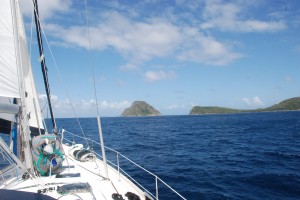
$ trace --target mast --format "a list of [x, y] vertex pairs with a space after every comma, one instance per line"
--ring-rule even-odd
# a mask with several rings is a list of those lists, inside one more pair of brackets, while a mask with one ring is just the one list
[[52, 108], [51, 102], [51, 98], [49, 85], [48, 78], [47, 69], [44, 54], [43, 45], [42, 40], [40, 23], [39, 18], [38, 7], [37, 0], [33, 0], [34, 8], [34, 12], [36, 28], [39, 49], [41, 66], [44, 80], [45, 87], [47, 98], [49, 108], [52, 122], [54, 133], [55, 133], [57, 128]]
[[33, 173], [33, 164], [31, 151], [30, 144], [30, 130], [28, 124], [29, 119], [27, 114], [27, 110], [25, 101], [26, 95], [24, 77], [24, 70], [21, 59], [22, 59], [22, 55], [20, 49], [21, 44], [20, 43], [20, 33], [18, 29], [18, 26], [17, 13], [20, 12], [19, 2], [17, 1], [11, 2], [12, 2], [11, 6], [12, 10], [12, 18], [14, 29], [14, 37], [16, 56], [16, 60], [17, 66], [19, 66], [20, 73], [18, 73], [19, 84], [20, 96], [21, 105], [23, 105], [22, 109], [20, 111], [18, 120], [20, 120], [20, 132], [21, 134], [22, 146], [25, 157], [26, 169], [31, 173]]

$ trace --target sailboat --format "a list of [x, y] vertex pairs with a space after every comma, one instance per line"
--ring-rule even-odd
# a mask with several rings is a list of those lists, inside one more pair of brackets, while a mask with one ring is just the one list
[[[53, 127], [53, 131], [47, 131], [42, 115], [28, 52], [24, 24], [20, 7], [19, 0], [1, 0], [0, 11], [0, 133], [9, 135], [9, 142], [0, 137], [0, 151], [6, 163], [0, 170], [0, 199], [43, 199], [47, 200], [56, 199], [116, 199], [120, 200], [159, 199], [158, 185], [159, 181], [176, 194], [179, 199], [186, 199], [154, 174], [134, 162], [119, 152], [104, 146], [100, 119], [97, 115], [100, 140], [101, 144], [88, 138], [90, 142], [101, 146], [102, 156], [81, 144], [76, 144], [64, 137], [65, 130], [57, 128], [51, 105], [51, 98], [42, 41], [37, 2], [33, 0], [33, 4], [40, 55], [40, 59], [47, 96]], [[119, 161], [120, 156], [145, 172], [153, 176], [155, 187], [155, 194], [153, 194], [123, 170], [120, 166]], [[105, 152], [107, 148], [116, 154], [117, 164], [106, 160]], [[74, 134], [74, 137], [82, 137]]]

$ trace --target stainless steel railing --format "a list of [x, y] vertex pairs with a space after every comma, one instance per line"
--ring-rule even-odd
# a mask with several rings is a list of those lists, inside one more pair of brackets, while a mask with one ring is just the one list
[[[0, 170], [0, 188], [7, 186], [7, 185], [15, 180], [18, 180], [22, 175], [25, 171], [25, 169], [22, 164], [15, 156], [11, 151], [7, 145], [1, 137], [0, 138], [0, 154], [2, 158], [1, 160], [1, 164], [3, 165]], [[4, 166], [5, 164], [5, 168]]]
[[[106, 149], [114, 153], [115, 153], [116, 159], [116, 163], [114, 163], [110, 160], [106, 159], [111, 165], [115, 167], [118, 172], [119, 176], [121, 172], [129, 178], [143, 190], [153, 198], [157, 200], [159, 199], [159, 190], [158, 183], [162, 183], [164, 185], [171, 191], [178, 196], [178, 198], [186, 200], [186, 198], [185, 198], [174, 189], [165, 182], [155, 174], [146, 169], [133, 161], [121, 153], [116, 150], [113, 149], [106, 146], [105, 145], [105, 149]], [[120, 157], [123, 158], [138, 168], [142, 170], [153, 177], [155, 181], [155, 194], [153, 194], [131, 176], [124, 170], [120, 167]], [[63, 133], [62, 135], [62, 140], [65, 140], [71, 143], [74, 143], [74, 138], [84, 139], [90, 142], [91, 142], [91, 146], [98, 145], [100, 146], [101, 144], [91, 139], [82, 137], [68, 131], [64, 130], [65, 131], [62, 131], [70, 135], [73, 137], [73, 141], [64, 137], [66, 135]], [[95, 153], [98, 157], [102, 158], [102, 156], [96, 152]]]

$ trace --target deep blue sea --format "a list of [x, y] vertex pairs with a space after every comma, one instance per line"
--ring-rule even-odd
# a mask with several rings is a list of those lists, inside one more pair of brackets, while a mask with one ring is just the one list
[[[300, 199], [300, 112], [270, 112], [268, 113], [254, 113], [186, 116], [136, 117], [120, 117], [102, 118], [102, 123], [105, 145], [119, 151], [134, 161], [157, 175], [186, 198], [191, 200], [206, 199]], [[143, 175], [141, 171], [133, 167], [127, 167], [123, 161], [124, 169], [155, 194], [155, 179], [150, 176]], [[86, 135], [99, 141], [96, 119], [90, 118], [83, 118], [79, 121]], [[76, 133], [82, 135], [75, 119], [57, 119], [57, 125]], [[178, 199], [163, 184], [159, 184], [159, 199]], [[107, 156], [115, 162], [115, 155], [107, 152]], [[98, 145], [93, 148], [99, 149]]]
[[[300, 199], [300, 112], [271, 112], [267, 113], [254, 113], [186, 116], [136, 117], [113, 117], [101, 118], [105, 145], [117, 150], [145, 168], [157, 175], [186, 198], [191, 200], [210, 199]], [[155, 178], [144, 173], [124, 159], [120, 159], [121, 167], [155, 195]], [[96, 118], [81, 118], [79, 120], [84, 131], [87, 136], [99, 142], [98, 128]], [[57, 119], [57, 126], [82, 136], [81, 131], [75, 119]], [[159, 182], [159, 200], [165, 200], [180, 199]], [[107, 157], [116, 164], [116, 154], [107, 151]], [[97, 144], [88, 144], [97, 151], [101, 148]], [[65, 137], [73, 140], [72, 136], [66, 133]], [[78, 142], [86, 143], [82, 140], [73, 139]]]

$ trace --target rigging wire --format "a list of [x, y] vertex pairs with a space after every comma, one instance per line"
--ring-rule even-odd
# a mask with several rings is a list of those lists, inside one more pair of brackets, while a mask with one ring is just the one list
[[[30, 34], [30, 43], [29, 48], [28, 63], [31, 65], [30, 61], [32, 57], [32, 51], [33, 35], [34, 17], [34, 9], [32, 9], [31, 23]], [[43, 128], [47, 134], [48, 132], [44, 118], [42, 116], [42, 125], [38, 120], [38, 116], [37, 118], [37, 126], [38, 124], [39, 133], [41, 133], [41, 129], [43, 129], [39, 126], [41, 125], [45, 126]], [[41, 110], [37, 110], [36, 105], [34, 107], [35, 113], [40, 112], [41, 114], [42, 115], [43, 110], [48, 103], [46, 103]], [[31, 81], [31, 84], [32, 94], [36, 93], [37, 94], [37, 91], [35, 86]], [[35, 105], [37, 100], [37, 103], [39, 98], [39, 97], [37, 96], [37, 99], [33, 98], [33, 101]], [[47, 117], [48, 119], [48, 114]], [[34, 89], [35, 87], [35, 91]], [[26, 46], [27, 48], [27, 45]]]
[[98, 100], [97, 97], [96, 83], [95, 78], [94, 65], [92, 57], [92, 50], [91, 41], [89, 25], [88, 15], [87, 6], [87, 1], [85, 0], [85, 14], [87, 27], [88, 37], [89, 45], [89, 49], [90, 65], [92, 70], [93, 80], [94, 93], [96, 104], [97, 112], [97, 116], [99, 116]]
[[39, 14], [38, 9], [38, 5], [37, 0], [33, 0], [35, 21], [36, 27], [35, 25], [37, 35], [39, 51], [40, 59], [39, 57], [43, 76], [45, 89], [47, 95], [47, 99], [51, 116], [52, 126], [53, 124], [53, 131], [55, 135], [57, 132], [57, 128], [55, 119], [52, 107], [51, 100], [51, 95], [48, 78], [48, 71], [44, 57], [44, 52], [42, 40], [42, 35], [40, 29], [41, 29], [40, 25], [40, 21], [37, 19]]
[[[29, 54], [29, 59], [30, 57], [29, 62], [30, 62], [32, 54], [32, 48], [33, 38], [33, 34], [34, 18], [34, 9], [32, 9], [31, 24], [30, 33], [30, 37]], [[48, 131], [46, 125], [45, 120], [42, 116], [42, 123], [44, 127], [43, 127], [46, 133], [48, 133]], [[35, 106], [35, 111], [37, 112], [41, 112], [42, 115], [43, 109], [44, 109], [47, 104], [48, 106], [48, 101], [43, 107], [41, 110], [42, 111], [37, 111], [37, 109]], [[35, 86], [32, 85], [32, 86], [32, 91]], [[48, 112], [48, 108], [47, 107], [47, 112]], [[48, 117], [48, 113], [47, 114], [47, 119]], [[39, 122], [37, 122], [38, 124], [39, 126]], [[39, 127], [39, 131], [40, 133], [40, 129]], [[33, 8], [35, 8], [34, 5]], [[37, 91], [36, 92], [35, 90], [36, 94], [37, 92]]]
[[89, 43], [89, 50], [91, 69], [92, 67], [93, 80], [94, 92], [96, 104], [97, 110], [97, 116], [98, 130], [100, 138], [101, 148], [102, 153], [103, 161], [105, 172], [106, 178], [110, 178], [108, 177], [108, 173], [106, 157], [104, 146], [104, 143], [102, 131], [101, 122], [99, 111], [97, 95], [96, 84], [95, 77], [94, 66], [92, 56], [92, 49], [90, 33], [88, 15], [87, 0], [85, 0], [85, 13], [87, 28]]
[[[78, 117], [77, 113], [76, 113], [72, 102], [70, 96], [66, 87], [66, 84], [63, 84], [63, 81], [62, 76], [57, 63], [54, 57], [54, 55], [51, 49], [50, 44], [44, 31], [43, 27], [41, 25], [41, 30], [47, 45], [49, 51], [55, 67], [58, 75], [59, 80], [64, 89], [68, 100], [69, 100], [73, 114], [74, 114], [80, 129], [82, 134], [83, 134], [85, 141], [88, 147], [89, 147], [89, 144], [87, 140], [86, 141], [86, 136], [84, 132]], [[37, 19], [40, 23], [40, 19], [38, 16]]]

